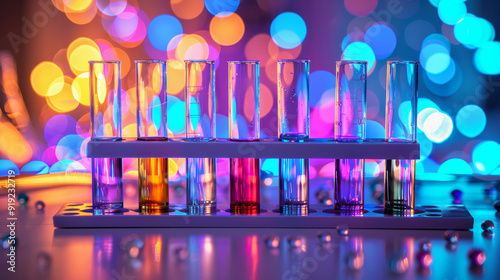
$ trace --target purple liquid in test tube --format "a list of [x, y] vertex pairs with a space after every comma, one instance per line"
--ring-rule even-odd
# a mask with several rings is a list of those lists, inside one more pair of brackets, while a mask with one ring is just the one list
[[123, 207], [123, 197], [122, 174], [122, 160], [119, 158], [94, 158], [92, 161], [92, 181], [93, 205], [94, 209], [110, 210]]
[[[122, 126], [121, 120], [122, 116], [121, 107], [121, 90], [120, 61], [89, 61], [90, 70], [89, 75], [90, 84], [91, 130], [92, 141], [114, 141], [121, 140]], [[111, 211], [115, 209], [123, 207], [122, 161], [120, 158], [94, 158], [92, 161], [92, 195], [93, 209], [98, 210]]]
[[[338, 61], [336, 64], [336, 101], [335, 124], [335, 140], [339, 142], [362, 142], [366, 136], [366, 87], [367, 65], [367, 61]], [[334, 206], [336, 210], [348, 212], [359, 212], [364, 210], [364, 159], [336, 159], [336, 166], [334, 184]]]
[[[309, 139], [309, 60], [278, 60], [278, 133], [280, 141], [289, 142], [301, 142]], [[284, 214], [299, 215], [308, 215], [309, 205], [309, 159], [298, 159], [284, 158], [279, 160], [280, 212]]]
[[[387, 68], [386, 107], [386, 142], [416, 142], [417, 104], [418, 70], [418, 62], [414, 61], [387, 61]], [[386, 213], [393, 214], [412, 215], [415, 205], [415, 160], [409, 159], [391, 159], [386, 161], [386, 166], [384, 176], [384, 183], [385, 187], [384, 196], [384, 205]], [[407, 110], [401, 110], [402, 107], [407, 108]]]
[[[258, 141], [260, 136], [259, 92], [259, 61], [228, 61], [229, 123], [229, 138], [233, 141]], [[232, 213], [239, 214], [257, 214], [260, 210], [260, 163], [258, 158], [230, 158], [230, 208]]]

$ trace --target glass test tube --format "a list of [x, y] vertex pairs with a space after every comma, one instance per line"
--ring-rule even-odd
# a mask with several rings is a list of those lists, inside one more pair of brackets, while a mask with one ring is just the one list
[[[167, 140], [167, 120], [166, 101], [167, 97], [166, 90], [166, 62], [159, 60], [135, 60], [136, 68], [137, 115], [137, 134], [138, 140], [153, 141]], [[138, 165], [139, 203], [139, 211], [144, 212], [160, 210], [168, 210], [169, 202], [168, 173], [168, 159], [164, 158], [138, 158]]]
[[[414, 61], [387, 61], [387, 68], [386, 107], [386, 142], [416, 142], [417, 133], [416, 129], [417, 117], [417, 98], [418, 76], [418, 62]], [[415, 160], [407, 159], [391, 159], [386, 161], [386, 170], [384, 180], [385, 187], [384, 198], [385, 209], [387, 213], [406, 212], [411, 215], [415, 205]], [[407, 110], [401, 110], [401, 108], [407, 108]]]
[[[211, 141], [215, 139], [215, 126], [216, 122], [215, 99], [215, 69], [213, 60], [185, 60], [186, 79], [185, 92], [186, 116], [186, 140], [191, 141]], [[208, 214], [215, 213], [216, 209], [216, 163], [215, 158], [189, 158], [186, 160], [187, 168], [187, 174], [186, 197], [187, 211], [192, 214]]]
[[[122, 134], [121, 90], [120, 61], [89, 61], [90, 72], [89, 73], [90, 86], [91, 134], [92, 141], [116, 141], [121, 140]], [[92, 201], [94, 209], [108, 211], [123, 207], [122, 161], [122, 158], [94, 158], [92, 161]]]
[[[335, 124], [335, 140], [339, 142], [362, 142], [366, 136], [366, 85], [367, 65], [367, 61], [337, 61], [336, 66], [336, 101]], [[336, 167], [334, 185], [334, 203], [335, 209], [348, 212], [356, 212], [364, 210], [364, 159], [336, 159]]]
[[[309, 139], [309, 60], [278, 60], [278, 133], [280, 141], [293, 142], [300, 142]], [[279, 159], [279, 166], [280, 212], [286, 214], [293, 214], [304, 215], [308, 213], [309, 199], [309, 159], [287, 159]]]
[[[258, 141], [260, 136], [259, 92], [259, 61], [228, 61], [229, 125], [229, 139], [235, 141]], [[241, 214], [257, 214], [260, 210], [260, 167], [258, 158], [230, 158], [230, 209], [232, 213]]]

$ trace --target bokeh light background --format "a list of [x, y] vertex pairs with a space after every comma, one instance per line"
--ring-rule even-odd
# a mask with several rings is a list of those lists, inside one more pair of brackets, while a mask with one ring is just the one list
[[[226, 60], [261, 60], [261, 121], [262, 137], [277, 137], [276, 59], [311, 59], [310, 92], [311, 116], [311, 138], [329, 138], [333, 136], [335, 79], [334, 61], [341, 59], [365, 60], [369, 61], [367, 132], [369, 138], [384, 138], [386, 60], [391, 59], [410, 59], [420, 61], [418, 117], [418, 141], [421, 145], [421, 159], [417, 162], [418, 174], [423, 179], [428, 173], [441, 174], [500, 175], [499, 106], [500, 42], [495, 41], [494, 21], [498, 4], [494, 1], [432, 0], [427, 1], [363, 0], [330, 1], [264, 0], [43, 0], [39, 1], [15, 1], [2, 9], [3, 37], [0, 59], [1, 78], [0, 115], [0, 175], [4, 176], [10, 168], [21, 174], [41, 174], [65, 172], [90, 172], [90, 162], [86, 155], [86, 145], [89, 140], [89, 101], [88, 60], [122, 60], [123, 137], [136, 137], [135, 59], [167, 59], [168, 123], [170, 137], [182, 137], [184, 133], [184, 59], [212, 59], [216, 61], [217, 137], [228, 138], [227, 73]], [[334, 170], [332, 160], [311, 160], [311, 178], [332, 177]], [[184, 159], [169, 159], [170, 180], [179, 181], [185, 173]], [[381, 178], [384, 167], [382, 161], [367, 160], [366, 176]], [[137, 160], [125, 159], [124, 172], [126, 178], [137, 178]], [[263, 171], [278, 175], [278, 159], [267, 159], [262, 162]], [[217, 173], [222, 178], [228, 174], [227, 160], [219, 159]]]

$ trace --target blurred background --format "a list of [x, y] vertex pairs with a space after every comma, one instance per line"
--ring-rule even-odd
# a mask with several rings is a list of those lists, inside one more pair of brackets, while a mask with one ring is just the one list
[[[451, 180], [458, 174], [481, 179], [500, 175], [500, 131], [494, 121], [500, 119], [500, 42], [495, 41], [496, 29], [500, 24], [497, 14], [500, 4], [493, 0], [479, 1], [447, 0], [319, 0], [309, 1], [287, 0], [148, 0], [50, 0], [28, 1], [1, 1], [0, 58], [0, 176], [6, 176], [8, 170], [15, 170], [19, 176], [18, 187], [53, 186], [59, 184], [90, 184], [90, 161], [86, 156], [86, 145], [89, 140], [89, 95], [88, 60], [122, 60], [122, 85], [123, 137], [136, 137], [135, 59], [167, 59], [168, 123], [170, 137], [184, 137], [184, 59], [212, 59], [216, 61], [217, 137], [228, 138], [227, 73], [226, 60], [261, 60], [260, 108], [262, 137], [277, 137], [276, 59], [311, 59], [310, 89], [311, 138], [329, 138], [333, 136], [335, 77], [335, 61], [342, 59], [368, 60], [369, 64], [367, 100], [368, 111], [367, 138], [384, 138], [386, 61], [392, 59], [416, 60], [420, 62], [418, 113], [418, 141], [421, 146], [421, 157], [417, 164], [417, 179]], [[316, 184], [314, 193], [331, 187], [334, 170], [333, 160], [312, 159], [310, 177]], [[185, 172], [185, 159], [169, 159], [170, 182], [177, 195], [182, 195]], [[124, 159], [125, 195], [136, 197], [137, 159]], [[263, 186], [277, 186], [278, 159], [261, 160]], [[366, 175], [377, 180], [383, 179], [384, 161], [366, 160]], [[218, 184], [229, 181], [228, 159], [218, 159]]]

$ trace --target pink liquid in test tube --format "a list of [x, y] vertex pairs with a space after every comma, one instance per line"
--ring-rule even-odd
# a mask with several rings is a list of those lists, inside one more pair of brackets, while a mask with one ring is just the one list
[[[229, 138], [233, 141], [258, 141], [260, 133], [259, 100], [259, 61], [228, 61], [229, 85]], [[260, 210], [260, 163], [258, 158], [230, 158], [230, 202], [231, 212], [237, 214], [257, 214]]]
[[260, 176], [259, 159], [251, 158], [236, 158], [230, 160], [230, 178], [231, 208], [232, 212], [239, 214], [254, 214], [259, 212], [260, 206]]

